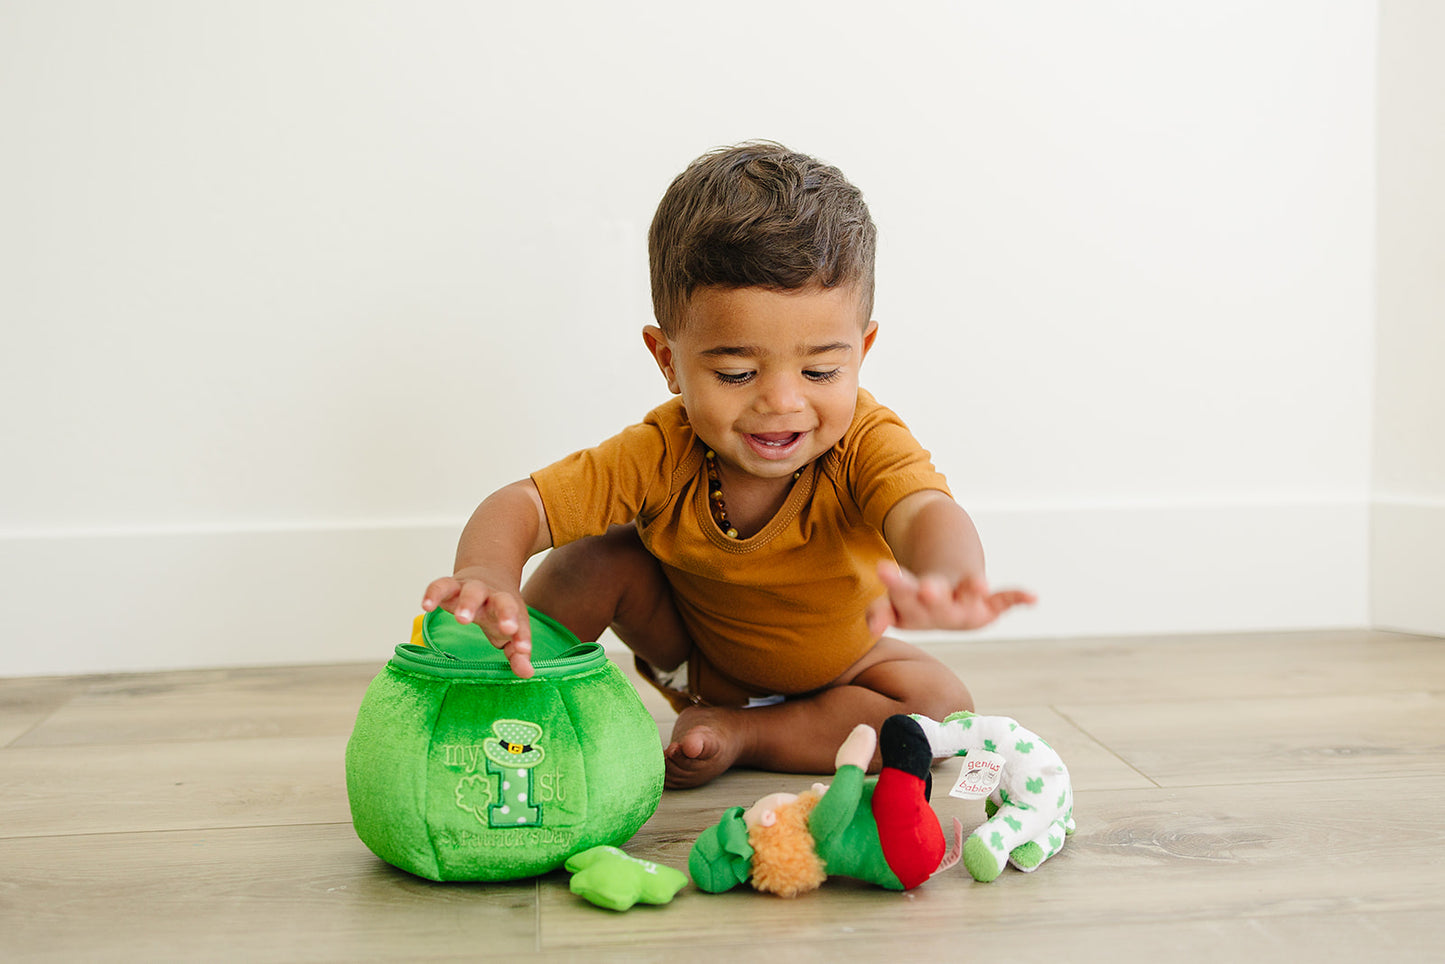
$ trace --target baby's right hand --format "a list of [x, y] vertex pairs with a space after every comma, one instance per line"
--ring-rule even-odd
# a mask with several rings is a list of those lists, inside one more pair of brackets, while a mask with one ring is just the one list
[[535, 675], [530, 659], [531, 648], [530, 627], [526, 604], [517, 593], [495, 589], [466, 569], [452, 576], [436, 579], [426, 588], [421, 605], [424, 612], [431, 612], [439, 607], [453, 614], [460, 624], [473, 623], [479, 626], [492, 644], [503, 651], [513, 672], [522, 679]]

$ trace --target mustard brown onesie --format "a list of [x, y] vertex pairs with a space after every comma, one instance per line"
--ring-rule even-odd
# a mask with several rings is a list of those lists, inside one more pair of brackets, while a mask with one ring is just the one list
[[659, 560], [695, 648], [688, 661], [688, 699], [714, 705], [745, 705], [753, 698], [806, 693], [831, 683], [875, 644], [866, 627], [867, 606], [885, 592], [875, 572], [879, 561], [893, 558], [882, 536], [883, 520], [901, 498], [921, 490], [948, 491], [946, 480], [898, 416], [860, 389], [854, 419], [838, 444], [803, 470], [777, 514], [758, 534], [732, 540], [717, 528], [709, 508], [704, 444], [696, 437], [680, 399], [672, 399], [614, 437], [531, 474], [542, 499], [555, 546], [604, 533], [610, 526], [635, 522], [643, 545]]

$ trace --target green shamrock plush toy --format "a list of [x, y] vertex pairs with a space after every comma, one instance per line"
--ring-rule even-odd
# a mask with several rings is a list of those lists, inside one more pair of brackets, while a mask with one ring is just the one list
[[970, 836], [963, 848], [963, 861], [972, 876], [981, 883], [997, 879], [1007, 862], [1020, 871], [1031, 872], [1062, 849], [1067, 836], [1075, 831], [1070, 775], [1058, 754], [1044, 740], [1009, 717], [975, 715], [965, 711], [948, 715], [941, 723], [922, 716], [913, 716], [927, 737], [934, 757], [955, 756], [965, 758], [963, 769], [950, 795], [962, 798], [984, 799], [988, 820]]
[[565, 864], [565, 869], [574, 874], [570, 882], [570, 890], [597, 906], [618, 911], [626, 911], [639, 902], [658, 905], [669, 903], [687, 882], [687, 876], [676, 869], [632, 857], [616, 847], [603, 845], [592, 848], [569, 858]]

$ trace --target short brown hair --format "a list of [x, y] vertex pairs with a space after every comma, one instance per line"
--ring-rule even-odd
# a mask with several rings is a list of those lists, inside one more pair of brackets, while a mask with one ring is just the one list
[[692, 163], [673, 181], [658, 206], [648, 235], [652, 296], [657, 322], [669, 335], [678, 329], [688, 299], [699, 287], [762, 287], [778, 290], [858, 285], [864, 320], [872, 316], [876, 229], [860, 191], [836, 168], [772, 142], [756, 141], [710, 151]]

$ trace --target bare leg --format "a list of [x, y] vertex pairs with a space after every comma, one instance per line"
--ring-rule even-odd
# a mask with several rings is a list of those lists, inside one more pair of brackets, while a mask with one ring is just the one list
[[[966, 687], [945, 665], [919, 648], [885, 636], [874, 648], [830, 686], [814, 694], [770, 706], [747, 709], [691, 707], [679, 714], [667, 752], [667, 787], [677, 788], [702, 785], [736, 764], [780, 772], [831, 774], [836, 751], [858, 722], [880, 728], [886, 718], [897, 713], [919, 713], [938, 719], [957, 710], [973, 710], [974, 703]], [[872, 770], [880, 765], [875, 753]]]
[[658, 563], [643, 547], [634, 526], [613, 526], [606, 534], [580, 540], [552, 550], [522, 589], [526, 602], [564, 625], [583, 641], [594, 641], [609, 627], [635, 652], [655, 668], [671, 671], [687, 659], [693, 644], [672, 600], [671, 591]]

